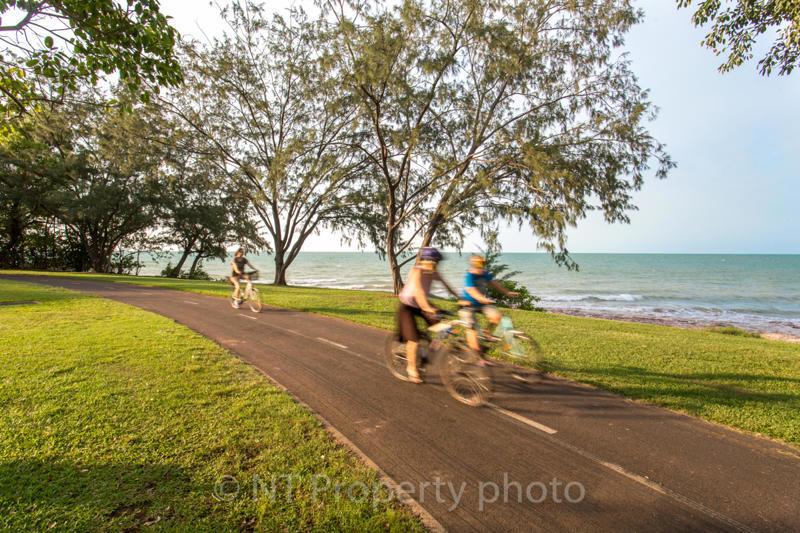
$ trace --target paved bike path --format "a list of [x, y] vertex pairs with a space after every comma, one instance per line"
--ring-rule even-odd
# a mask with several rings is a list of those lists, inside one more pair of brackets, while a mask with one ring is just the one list
[[265, 373], [326, 420], [422, 506], [444, 528], [451, 531], [621, 531], [800, 531], [800, 454], [796, 449], [658, 408], [642, 405], [566, 380], [537, 376], [531, 384], [518, 383], [500, 368], [495, 373], [498, 390], [491, 407], [474, 409], [452, 401], [433, 375], [425, 385], [413, 385], [393, 379], [383, 365], [380, 353], [386, 332], [319, 315], [266, 307], [261, 314], [232, 309], [224, 298], [116, 283], [38, 277], [2, 276], [8, 278], [85, 291], [165, 315], [218, 342]]

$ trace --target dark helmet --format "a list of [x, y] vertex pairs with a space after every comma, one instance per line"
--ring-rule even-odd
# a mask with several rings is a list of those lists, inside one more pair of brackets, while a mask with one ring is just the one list
[[438, 262], [442, 260], [443, 258], [442, 254], [434, 247], [424, 247], [420, 249], [419, 256], [420, 261], [427, 261]]

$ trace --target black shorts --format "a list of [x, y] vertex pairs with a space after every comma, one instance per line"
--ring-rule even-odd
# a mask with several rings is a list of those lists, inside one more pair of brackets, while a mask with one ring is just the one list
[[397, 321], [399, 338], [402, 343], [407, 341], [418, 342], [420, 338], [420, 333], [416, 321], [416, 317], [422, 317], [429, 326], [439, 322], [434, 318], [424, 314], [420, 308], [409, 306], [401, 302], [398, 306], [397, 311]]

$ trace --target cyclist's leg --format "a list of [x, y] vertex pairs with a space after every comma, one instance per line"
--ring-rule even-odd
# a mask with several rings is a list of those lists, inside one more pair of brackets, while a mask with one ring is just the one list
[[472, 307], [465, 307], [460, 314], [460, 318], [466, 322], [466, 336], [468, 347], [472, 350], [478, 353], [480, 352], [480, 346], [476, 326], [477, 326], [476, 322], [475, 311]]
[[242, 276], [245, 281], [245, 290], [244, 294], [247, 298], [248, 297], [252, 294], [252, 282], [250, 278], [250, 276]]
[[419, 337], [419, 331], [416, 322], [414, 309], [401, 303], [397, 314], [401, 340], [406, 341], [407, 371], [408, 377], [413, 381], [419, 380], [417, 360]]
[[233, 293], [232, 294], [232, 298], [236, 300], [240, 299], [240, 285], [238, 276], [232, 276], [228, 279], [233, 283], [234, 287]]
[[486, 305], [482, 307], [481, 311], [494, 328], [500, 323], [502, 316], [498, 309], [492, 305]]

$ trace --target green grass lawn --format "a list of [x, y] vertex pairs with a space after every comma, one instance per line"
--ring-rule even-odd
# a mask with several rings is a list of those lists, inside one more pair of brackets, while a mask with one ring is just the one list
[[[365, 491], [379, 486], [377, 476], [331, 438], [311, 414], [226, 350], [168, 319], [125, 305], [64, 290], [0, 280], [0, 302], [36, 300], [38, 305], [0, 306], [0, 531], [89, 530], [138, 530], [146, 527], [178, 531], [422, 530], [419, 521], [389, 500], [386, 490], [376, 498], [366, 497]], [[332, 490], [318, 490], [329, 482], [345, 488], [354, 487], [352, 499]]]
[[[645, 401], [741, 429], [762, 434], [800, 446], [800, 344], [731, 335], [722, 332], [584, 318], [539, 312], [511, 311], [515, 325], [533, 336], [543, 347], [542, 367], [549, 372], [603, 388], [631, 398]], [[262, 286], [265, 302], [272, 305], [329, 315], [385, 329], [393, 328], [394, 297], [388, 294], [362, 291], [272, 286]], [[226, 297], [230, 292], [229, 285], [219, 282], [204, 282], [158, 278], [80, 274], [79, 277], [163, 287]]]

